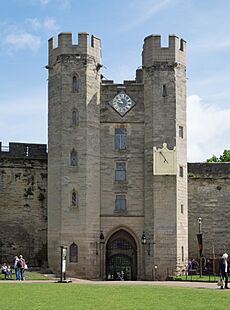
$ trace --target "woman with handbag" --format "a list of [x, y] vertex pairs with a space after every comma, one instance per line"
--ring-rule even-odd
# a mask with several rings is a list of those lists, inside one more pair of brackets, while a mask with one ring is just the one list
[[[228, 275], [229, 269], [228, 254], [226, 253], [224, 253], [221, 258], [220, 261], [220, 275], [222, 280], [224, 280], [221, 286], [221, 289], [229, 289], [228, 284]], [[225, 285], [225, 286], [222, 285], [226, 284]]]

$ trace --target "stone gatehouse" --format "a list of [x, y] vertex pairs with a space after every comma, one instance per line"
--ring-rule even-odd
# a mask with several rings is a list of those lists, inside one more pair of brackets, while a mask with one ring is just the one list
[[[78, 33], [78, 44], [72, 43], [72, 33], [59, 33], [57, 47], [54, 38], [49, 39], [49, 54], [47, 68], [49, 72], [48, 101], [48, 157], [45, 145], [11, 143], [8, 152], [2, 151], [0, 157], [1, 182], [0, 195], [1, 225], [1, 259], [6, 259], [22, 251], [31, 263], [37, 265], [47, 260], [46, 249], [48, 253], [48, 264], [55, 272], [59, 271], [60, 245], [67, 246], [67, 273], [85, 278], [107, 278], [124, 270], [127, 279], [152, 279], [157, 276], [163, 280], [167, 275], [167, 270], [181, 271], [186, 268], [188, 257], [197, 255], [197, 247], [198, 217], [203, 217], [204, 247], [204, 254], [212, 256], [213, 250], [218, 254], [223, 251], [228, 244], [229, 235], [227, 231], [229, 200], [228, 172], [230, 164], [189, 164], [187, 175], [186, 92], [186, 42], [174, 35], [169, 37], [168, 47], [161, 48], [160, 36], [152, 35], [145, 38], [142, 53], [142, 68], [136, 70], [136, 79], [117, 84], [110, 80], [104, 80], [101, 74], [100, 40], [93, 35], [89, 43], [88, 33]], [[224, 218], [225, 224], [221, 223]]]

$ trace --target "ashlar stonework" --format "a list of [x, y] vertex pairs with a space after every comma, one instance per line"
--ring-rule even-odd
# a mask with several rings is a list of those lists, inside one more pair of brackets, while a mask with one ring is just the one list
[[[124, 270], [128, 279], [151, 279], [154, 266], [158, 266], [158, 276], [165, 279], [168, 269], [181, 270], [185, 268], [188, 254], [187, 223], [186, 129], [186, 88], [185, 65], [185, 41], [179, 39], [175, 36], [169, 36], [169, 48], [162, 48], [160, 44], [160, 36], [150, 36], [145, 38], [142, 55], [142, 69], [137, 70], [136, 80], [117, 84], [101, 78], [100, 40], [92, 35], [90, 44], [87, 33], [78, 33], [78, 45], [72, 44], [72, 33], [60, 33], [57, 47], [53, 38], [49, 40], [49, 130], [48, 179], [48, 258], [50, 267], [54, 270], [59, 269], [60, 244], [69, 246], [73, 243], [78, 245], [78, 263], [69, 263], [68, 272], [86, 278], [108, 278]], [[177, 149], [176, 165], [183, 167], [184, 173], [183, 178], [176, 171], [175, 175], [153, 175], [153, 147], [161, 148], [165, 142], [169, 147]], [[79, 125], [73, 127], [71, 123], [73, 109], [79, 112]], [[74, 189], [77, 193], [79, 204], [74, 208], [71, 204], [71, 194]], [[77, 152], [77, 165], [72, 165], [70, 159], [72, 149]], [[116, 147], [116, 139], [125, 139], [124, 147]], [[184, 131], [183, 140], [178, 135], [178, 127], [183, 125]], [[125, 177], [122, 181], [116, 179], [115, 174], [125, 173]], [[76, 76], [78, 86], [77, 90], [73, 92], [72, 85]], [[184, 205], [184, 214], [179, 213], [181, 203]], [[142, 244], [142, 236], [146, 236], [147, 244]], [[123, 167], [123, 172], [116, 171], [116, 167]], [[98, 239], [101, 233], [104, 237], [103, 241]], [[111, 106], [113, 99], [116, 104]], [[115, 135], [120, 132], [120, 138]]]
[[92, 35], [90, 43], [88, 33], [78, 33], [78, 44], [72, 43], [72, 33], [59, 33], [57, 46], [54, 38], [49, 39], [48, 72], [48, 155], [46, 145], [19, 143], [10, 143], [9, 150], [0, 152], [0, 227], [1, 261], [12, 261], [14, 255], [22, 253], [33, 266], [48, 265], [55, 272], [60, 273], [60, 246], [67, 246], [67, 274], [83, 278], [118, 279], [121, 275], [130, 280], [143, 279], [148, 280], [165, 279], [170, 272], [176, 274], [185, 272], [189, 257], [198, 255], [196, 235], [198, 231], [198, 216], [203, 218], [202, 226], [205, 256], [219, 255], [229, 245], [228, 218], [230, 204], [229, 197], [229, 177], [230, 164], [189, 164], [187, 169], [186, 94], [186, 42], [174, 35], [169, 36], [169, 47], [161, 47], [160, 35], [151, 35], [145, 38], [142, 53], [142, 66], [136, 70], [135, 80], [125, 81], [120, 85], [101, 76], [100, 39]]

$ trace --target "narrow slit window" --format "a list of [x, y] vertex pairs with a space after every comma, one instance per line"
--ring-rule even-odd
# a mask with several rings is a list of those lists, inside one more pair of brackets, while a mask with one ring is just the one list
[[78, 162], [77, 153], [74, 149], [71, 151], [70, 158], [70, 165], [73, 166], [77, 166]]
[[165, 83], [163, 86], [162, 92], [162, 96], [165, 97], [167, 96], [167, 89]]
[[183, 263], [184, 261], [184, 247], [182, 245], [181, 249], [182, 261]]
[[182, 126], [179, 126], [179, 137], [183, 139], [184, 137], [184, 131]]
[[184, 173], [184, 170], [182, 166], [180, 166], [179, 169], [179, 176], [182, 177], [183, 177]]
[[78, 81], [76, 76], [74, 76], [72, 80], [72, 92], [74, 92], [74, 93], [78, 91]]
[[69, 253], [70, 253], [69, 257], [69, 261], [73, 263], [77, 263], [78, 261], [78, 248], [77, 244], [73, 242], [70, 246], [69, 249]]
[[72, 202], [72, 206], [75, 207], [79, 204], [78, 203], [77, 194], [75, 190], [73, 190], [72, 195], [72, 200], [71, 198]]
[[77, 110], [73, 110], [72, 113], [72, 126], [74, 127], [78, 126], [79, 120], [79, 114]]
[[185, 205], [181, 204], [181, 214], [185, 213], [184, 212], [184, 206]]

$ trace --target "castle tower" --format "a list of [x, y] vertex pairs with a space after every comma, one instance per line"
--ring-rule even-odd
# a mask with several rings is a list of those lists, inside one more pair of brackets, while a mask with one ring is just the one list
[[153, 257], [145, 255], [146, 279], [153, 269], [163, 278], [167, 275], [167, 270], [180, 270], [185, 267], [187, 260], [188, 247], [187, 232], [187, 173], [186, 136], [186, 86], [185, 41], [174, 35], [169, 36], [169, 47], [161, 47], [161, 39], [159, 35], [152, 35], [145, 38], [144, 43], [142, 58], [144, 81], [145, 125], [145, 232], [146, 238], [150, 238], [154, 253]]
[[87, 33], [78, 33], [78, 45], [72, 44], [72, 33], [60, 33], [58, 37], [58, 44], [56, 48], [54, 38], [49, 39], [49, 60], [48, 64], [49, 74], [48, 97], [48, 142], [49, 151], [48, 156], [48, 256], [49, 266], [55, 271], [59, 271], [60, 259], [60, 246], [67, 246], [68, 274], [76, 274], [83, 277], [91, 278], [99, 275], [98, 265], [95, 260], [96, 242], [95, 238], [100, 234], [100, 141], [100, 118], [99, 113], [100, 91], [100, 40], [93, 36], [89, 45]]

